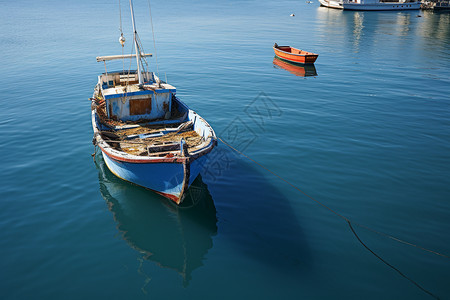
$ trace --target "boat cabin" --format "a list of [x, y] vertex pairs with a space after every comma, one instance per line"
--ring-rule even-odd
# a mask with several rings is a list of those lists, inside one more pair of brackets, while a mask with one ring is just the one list
[[105, 62], [105, 72], [98, 77], [97, 94], [105, 100], [107, 117], [112, 120], [127, 122], [128, 121], [151, 121], [161, 119], [169, 119], [171, 115], [172, 103], [172, 98], [176, 92], [176, 87], [160, 81], [158, 77], [152, 72], [144, 71], [140, 69], [141, 63], [139, 63], [137, 70], [127, 70], [112, 72], [106, 71], [106, 61], [136, 58], [140, 62], [142, 58], [151, 57], [153, 54], [136, 53], [138, 54], [124, 55], [102, 56], [97, 57], [97, 62]]
[[135, 71], [119, 71], [121, 72], [104, 73], [98, 77], [98, 84], [99, 94], [105, 99], [107, 116], [110, 119], [122, 121], [137, 121], [141, 120], [150, 121], [160, 119], [167, 119], [171, 117], [172, 98], [176, 92], [176, 88], [169, 84], [160, 82], [152, 72], [147, 72], [143, 73], [144, 83], [141, 87], [138, 83], [138, 73]]

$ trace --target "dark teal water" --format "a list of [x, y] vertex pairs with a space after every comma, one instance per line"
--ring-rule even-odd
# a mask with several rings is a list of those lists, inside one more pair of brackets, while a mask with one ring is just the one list
[[[89, 98], [103, 65], [96, 63], [95, 56], [120, 54], [118, 4], [105, 1], [30, 1], [0, 2], [0, 34], [2, 63], [0, 129], [2, 135], [0, 185], [0, 299], [13, 299], [259, 299], [432, 299], [429, 295], [371, 254], [355, 237], [345, 221], [263, 169], [219, 144], [208, 168], [191, 188], [189, 197], [200, 204], [193, 207], [176, 208], [161, 197], [113, 177], [99, 155], [94, 162]], [[159, 74], [178, 88], [179, 97], [209, 121], [219, 136], [338, 213], [357, 223], [450, 256], [450, 15], [419, 12], [345, 12], [327, 9], [300, 1], [246, 1], [152, 1]], [[442, 299], [450, 298], [450, 260], [374, 233], [355, 225], [355, 231], [369, 248], [422, 287]], [[320, 54], [315, 66], [317, 76], [299, 77], [273, 64], [273, 42], [295, 46]], [[135, 0], [136, 20], [146, 51], [154, 53], [147, 2]], [[131, 41], [128, 12], [122, 0], [125, 36]]]

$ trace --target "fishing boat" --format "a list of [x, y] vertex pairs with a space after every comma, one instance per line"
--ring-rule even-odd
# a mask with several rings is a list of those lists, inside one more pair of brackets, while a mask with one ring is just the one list
[[276, 56], [284, 60], [295, 63], [306, 64], [313, 64], [316, 60], [318, 56], [318, 54], [301, 50], [290, 46], [279, 46], [276, 42], [273, 47]]
[[317, 76], [317, 72], [315, 67], [314, 64], [310, 64], [302, 65], [291, 63], [287, 61], [280, 59], [279, 58], [275, 56], [273, 60], [273, 66], [276, 68], [285, 70], [296, 76], [302, 77]]
[[326, 7], [346, 10], [369, 11], [378, 11], [401, 10], [416, 10], [420, 9], [421, 5], [421, 1], [399, 0], [400, 1], [382, 0], [319, 0], [320, 4]]
[[[122, 179], [151, 190], [179, 204], [183, 201], [185, 193], [205, 164], [207, 156], [218, 143], [213, 129], [202, 117], [192, 110], [177, 97], [175, 87], [163, 81], [153, 72], [149, 71], [147, 59], [153, 55], [145, 53], [136, 30], [132, 0], [129, 0], [133, 30], [133, 44], [136, 53], [97, 57], [97, 61], [105, 63], [105, 72], [98, 76], [98, 81], [91, 99], [91, 113], [94, 136], [93, 143], [100, 148], [102, 155], [107, 166], [113, 174]], [[131, 59], [136, 60], [137, 69], [108, 72], [106, 68], [106, 61]], [[125, 40], [122, 33], [119, 41], [123, 47]]]

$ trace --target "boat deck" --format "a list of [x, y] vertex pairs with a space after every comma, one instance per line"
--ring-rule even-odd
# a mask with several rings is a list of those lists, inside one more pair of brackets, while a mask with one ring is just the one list
[[164, 135], [156, 137], [128, 139], [126, 135], [122, 136], [118, 135], [119, 139], [111, 142], [117, 150], [120, 150], [129, 154], [140, 156], [155, 156], [160, 157], [169, 155], [170, 156], [175, 156], [179, 154], [181, 155], [180, 150], [181, 149], [180, 144], [182, 138], [185, 141], [188, 151], [196, 146], [201, 145], [203, 140], [201, 136], [198, 135], [196, 131], [188, 130], [188, 131], [173, 133], [168, 133]]
[[161, 122], [148, 122], [148, 120], [130, 121], [124, 122], [107, 118], [104, 100], [96, 98], [96, 111], [99, 122], [102, 127], [100, 134], [103, 140], [115, 149], [132, 155], [141, 156], [164, 157], [182, 156], [181, 149], [181, 140], [183, 140], [185, 149], [188, 153], [197, 150], [203, 146], [205, 139], [193, 129], [193, 121], [186, 121], [185, 114], [180, 112], [173, 106], [172, 117], [168, 120], [158, 120]]

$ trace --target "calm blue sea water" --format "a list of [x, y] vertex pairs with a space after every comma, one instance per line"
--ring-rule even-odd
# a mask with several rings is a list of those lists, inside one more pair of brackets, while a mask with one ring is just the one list
[[[93, 160], [92, 131], [90, 123], [90, 96], [103, 65], [95, 62], [95, 56], [120, 54], [118, 3], [106, 1], [18, 1], [0, 1], [0, 33], [2, 66], [0, 127], [2, 139], [0, 173], [0, 299], [13, 299], [277, 299], [431, 299], [429, 295], [380, 261], [359, 243], [345, 221], [268, 172], [220, 144], [209, 166], [190, 190], [190, 197], [201, 204], [194, 207], [176, 208], [161, 197], [115, 178], [106, 168], [100, 156]], [[180, 98], [206, 118], [222, 138], [336, 212], [360, 224], [450, 256], [450, 15], [421, 12], [346, 12], [331, 10], [301, 1], [156, 1], [151, 1], [160, 76], [177, 87]], [[355, 230], [367, 246], [414, 281], [441, 299], [450, 298], [450, 260], [400, 243], [355, 225]], [[273, 42], [295, 46], [320, 54], [315, 66], [316, 76], [300, 77], [274, 64]], [[141, 39], [148, 52], [154, 52], [147, 1], [135, 0], [136, 17]], [[130, 18], [122, 0], [124, 35], [131, 41]]]

